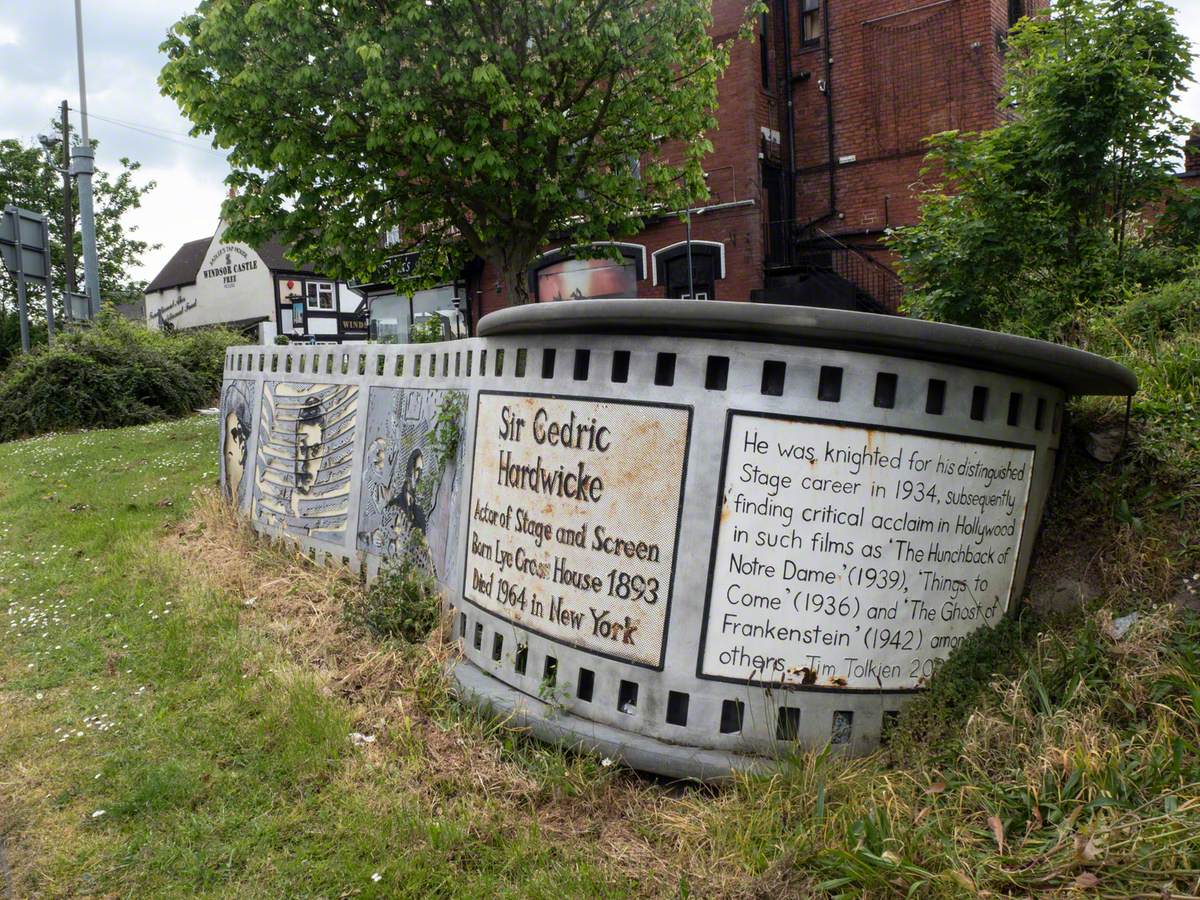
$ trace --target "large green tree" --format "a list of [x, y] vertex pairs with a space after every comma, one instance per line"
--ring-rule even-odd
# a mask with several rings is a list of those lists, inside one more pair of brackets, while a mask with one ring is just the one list
[[1171, 109], [1190, 74], [1191, 55], [1169, 6], [1157, 0], [1055, 0], [1051, 14], [1023, 20], [1009, 36], [1006, 62], [1005, 125], [981, 134], [945, 133], [932, 137], [919, 223], [894, 232], [890, 244], [898, 253], [910, 311], [922, 317], [1057, 337], [1070, 332], [1082, 307], [1103, 298], [1115, 286], [1138, 275], [1140, 255], [1131, 244], [1141, 212], [1171, 186], [1178, 161], [1177, 140], [1188, 124]]
[[[93, 179], [93, 188], [101, 296], [107, 302], [121, 303], [141, 298], [145, 283], [131, 276], [131, 270], [139, 264], [144, 253], [159, 246], [139, 239], [136, 227], [123, 222], [126, 214], [141, 205], [142, 198], [155, 187], [154, 181], [142, 182], [137, 178], [140, 163], [121, 158], [118, 170], [110, 171], [98, 166]], [[59, 316], [66, 279], [64, 243], [62, 176], [48, 159], [40, 144], [6, 139], [0, 141], [0, 205], [11, 203], [49, 216], [53, 288], [52, 292]], [[17, 328], [15, 284], [7, 274], [0, 272], [0, 361], [2, 365]], [[82, 248], [76, 207], [73, 214], [76, 229], [73, 235], [77, 290], [82, 290]], [[40, 288], [30, 295], [30, 317], [36, 323], [44, 322], [44, 303]], [[55, 165], [61, 160], [61, 144], [52, 147]]]
[[[230, 150], [231, 184], [240, 189], [223, 207], [234, 235], [253, 242], [277, 233], [295, 246], [295, 254], [333, 275], [399, 281], [394, 254], [416, 250], [419, 262], [410, 287], [441, 280], [472, 255], [494, 264], [502, 273], [510, 303], [525, 302], [528, 264], [551, 236], [573, 246], [637, 231], [647, 216], [679, 209], [705, 195], [702, 159], [729, 45], [712, 40], [710, 0], [347, 0], [336, 5], [316, 0], [202, 0], [196, 12], [176, 23], [163, 47], [168, 58], [159, 82], [201, 133]], [[399, 246], [382, 246], [389, 230], [402, 236]]]

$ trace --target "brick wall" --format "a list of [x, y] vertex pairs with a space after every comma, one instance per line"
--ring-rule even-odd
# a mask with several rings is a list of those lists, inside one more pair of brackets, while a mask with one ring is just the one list
[[[829, 43], [806, 46], [801, 43], [801, 0], [771, 0], [768, 23], [770, 76], [765, 90], [762, 83], [761, 52], [758, 42], [738, 42], [721, 81], [717, 129], [709, 135], [714, 147], [705, 164], [711, 195], [708, 204], [742, 204], [693, 216], [693, 239], [725, 244], [726, 274], [716, 287], [716, 299], [748, 299], [751, 291], [763, 286], [768, 222], [762, 158], [785, 170], [790, 157], [786, 143], [787, 90], [783, 2], [790, 3], [787, 13], [790, 36], [795, 169], [794, 233], [799, 237], [815, 235], [809, 224], [886, 260], [878, 242], [884, 228], [915, 221], [924, 136], [952, 128], [974, 132], [998, 124], [997, 102], [1002, 88], [1003, 38], [1008, 25], [1009, 0], [821, 0], [821, 13], [828, 16]], [[643, 233], [621, 239], [646, 246], [647, 270], [638, 284], [639, 297], [663, 296], [662, 286], [652, 283], [652, 252], [684, 239], [684, 224], [674, 218], [650, 224]], [[471, 288], [473, 320], [505, 305], [496, 273], [489, 265]], [[724, 38], [736, 32], [744, 8], [742, 0], [713, 0], [714, 34]], [[781, 135], [779, 143], [764, 140], [763, 128]], [[1044, 7], [1044, 0], [1026, 0], [1028, 9]], [[671, 159], [679, 148], [664, 145], [663, 154]], [[833, 121], [832, 149], [828, 138], [829, 108]], [[830, 210], [831, 160], [835, 208]]]

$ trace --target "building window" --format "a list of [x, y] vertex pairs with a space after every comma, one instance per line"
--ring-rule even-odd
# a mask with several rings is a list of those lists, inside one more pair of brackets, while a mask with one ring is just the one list
[[306, 308], [314, 310], [334, 310], [334, 294], [333, 285], [328, 282], [307, 282], [305, 295], [306, 299]]
[[691, 270], [689, 279], [688, 250], [686, 242], [663, 249], [654, 254], [656, 281], [663, 286], [667, 298], [709, 300], [716, 299], [716, 281], [724, 277], [723, 245], [717, 243], [693, 241], [691, 245]]
[[760, 14], [759, 29], [760, 58], [761, 76], [761, 84], [763, 89], [769, 91], [771, 86], [769, 45], [768, 41], [769, 29], [768, 13], [764, 12]]
[[632, 298], [638, 296], [637, 281], [644, 276], [644, 248], [638, 245], [616, 245], [621, 259], [603, 258], [574, 258], [556, 251], [543, 256], [530, 276], [530, 292], [534, 299], [541, 302], [581, 299]]
[[800, 12], [801, 46], [807, 46], [819, 43], [821, 27], [820, 18], [820, 0], [800, 0]]
[[1025, 0], [1008, 0], [1008, 25], [1010, 30], [1021, 18], [1027, 15]]

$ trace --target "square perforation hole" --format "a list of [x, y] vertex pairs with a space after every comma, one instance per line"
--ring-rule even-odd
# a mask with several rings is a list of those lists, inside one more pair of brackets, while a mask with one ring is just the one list
[[541, 377], [544, 379], [549, 379], [554, 377], [556, 357], [556, 352], [555, 348], [545, 348], [542, 353], [541, 370]]
[[586, 349], [576, 349], [574, 354], [573, 373], [573, 380], [580, 381], [585, 381], [588, 379], [590, 366], [590, 350]]
[[705, 381], [705, 389], [724, 392], [727, 388], [729, 367], [729, 358], [722, 356], [709, 356], [707, 359]]
[[781, 707], [778, 711], [776, 734], [776, 739], [782, 741], [798, 741], [799, 734], [801, 710], [797, 708]]
[[514, 658], [514, 669], [517, 675], [525, 675], [527, 669], [528, 655], [528, 648], [527, 644], [520, 644], [517, 648]]
[[1014, 427], [1019, 425], [1020, 421], [1022, 402], [1022, 394], [1018, 392], [1011, 392], [1009, 398], [1007, 418], [1007, 424]]
[[896, 710], [886, 710], [882, 713], [880, 741], [886, 744], [896, 730], [899, 720], [900, 713]]
[[618, 711], [627, 715], [631, 715], [635, 712], [638, 700], [639, 685], [635, 682], [621, 680], [619, 684], [617, 704]]
[[669, 386], [673, 385], [675, 379], [676, 357], [675, 353], [657, 353], [656, 359], [654, 383], [659, 386]]
[[581, 667], [579, 673], [576, 694], [577, 698], [585, 702], [591, 702], [593, 698], [595, 675], [593, 670]]
[[822, 366], [820, 369], [818, 387], [818, 400], [826, 402], [840, 402], [842, 389], [843, 371], [842, 367]]
[[558, 661], [555, 657], [547, 656], [544, 662], [542, 683], [550, 687], [556, 686]]
[[927, 414], [936, 415], [941, 415], [944, 413], [946, 389], [946, 382], [941, 379], [930, 379], [928, 384], [925, 410]]
[[614, 352], [612, 360], [611, 380], [615, 383], [625, 383], [628, 381], [630, 366], [630, 351], [624, 350], [619, 350]]
[[988, 398], [988, 390], [987, 386], [977, 385], [973, 388], [972, 395], [970, 413], [970, 419], [978, 421], [983, 421], [986, 417]]
[[666, 712], [666, 723], [682, 727], [687, 725], [690, 697], [686, 692], [669, 691]]
[[831, 744], [840, 745], [850, 743], [852, 735], [854, 713], [850, 711], [834, 711], [832, 719], [831, 736]]
[[760, 390], [763, 395], [774, 396], [782, 396], [786, 377], [786, 365], [783, 361], [767, 360], [763, 362]]
[[720, 722], [720, 733], [725, 734], [739, 733], [742, 731], [745, 705], [741, 700], [724, 700], [722, 704]]
[[876, 377], [874, 400], [874, 407], [890, 409], [895, 407], [898, 377], [895, 373], [879, 372]]
[[483, 624], [478, 621], [475, 625], [473, 639], [473, 645], [475, 650], [481, 650], [483, 637]]

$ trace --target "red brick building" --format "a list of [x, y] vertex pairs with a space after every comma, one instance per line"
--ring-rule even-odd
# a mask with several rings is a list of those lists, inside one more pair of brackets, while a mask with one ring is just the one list
[[[722, 79], [713, 150], [705, 163], [711, 197], [691, 211], [692, 293], [703, 299], [832, 304], [848, 308], [894, 310], [901, 291], [880, 240], [886, 227], [913, 222], [917, 209], [914, 187], [923, 157], [923, 137], [948, 129], [979, 130], [998, 125], [1005, 34], [1013, 21], [1045, 0], [769, 0], [769, 12], [760, 19], [758, 42], [738, 42]], [[531, 296], [539, 301], [582, 296], [682, 297], [688, 294], [686, 225], [675, 217], [658, 221], [619, 244], [624, 261], [564, 259], [551, 244], [530, 273]], [[471, 321], [506, 304], [496, 273], [486, 266], [467, 283]], [[720, 39], [738, 30], [743, 0], [714, 0], [714, 34]]]

